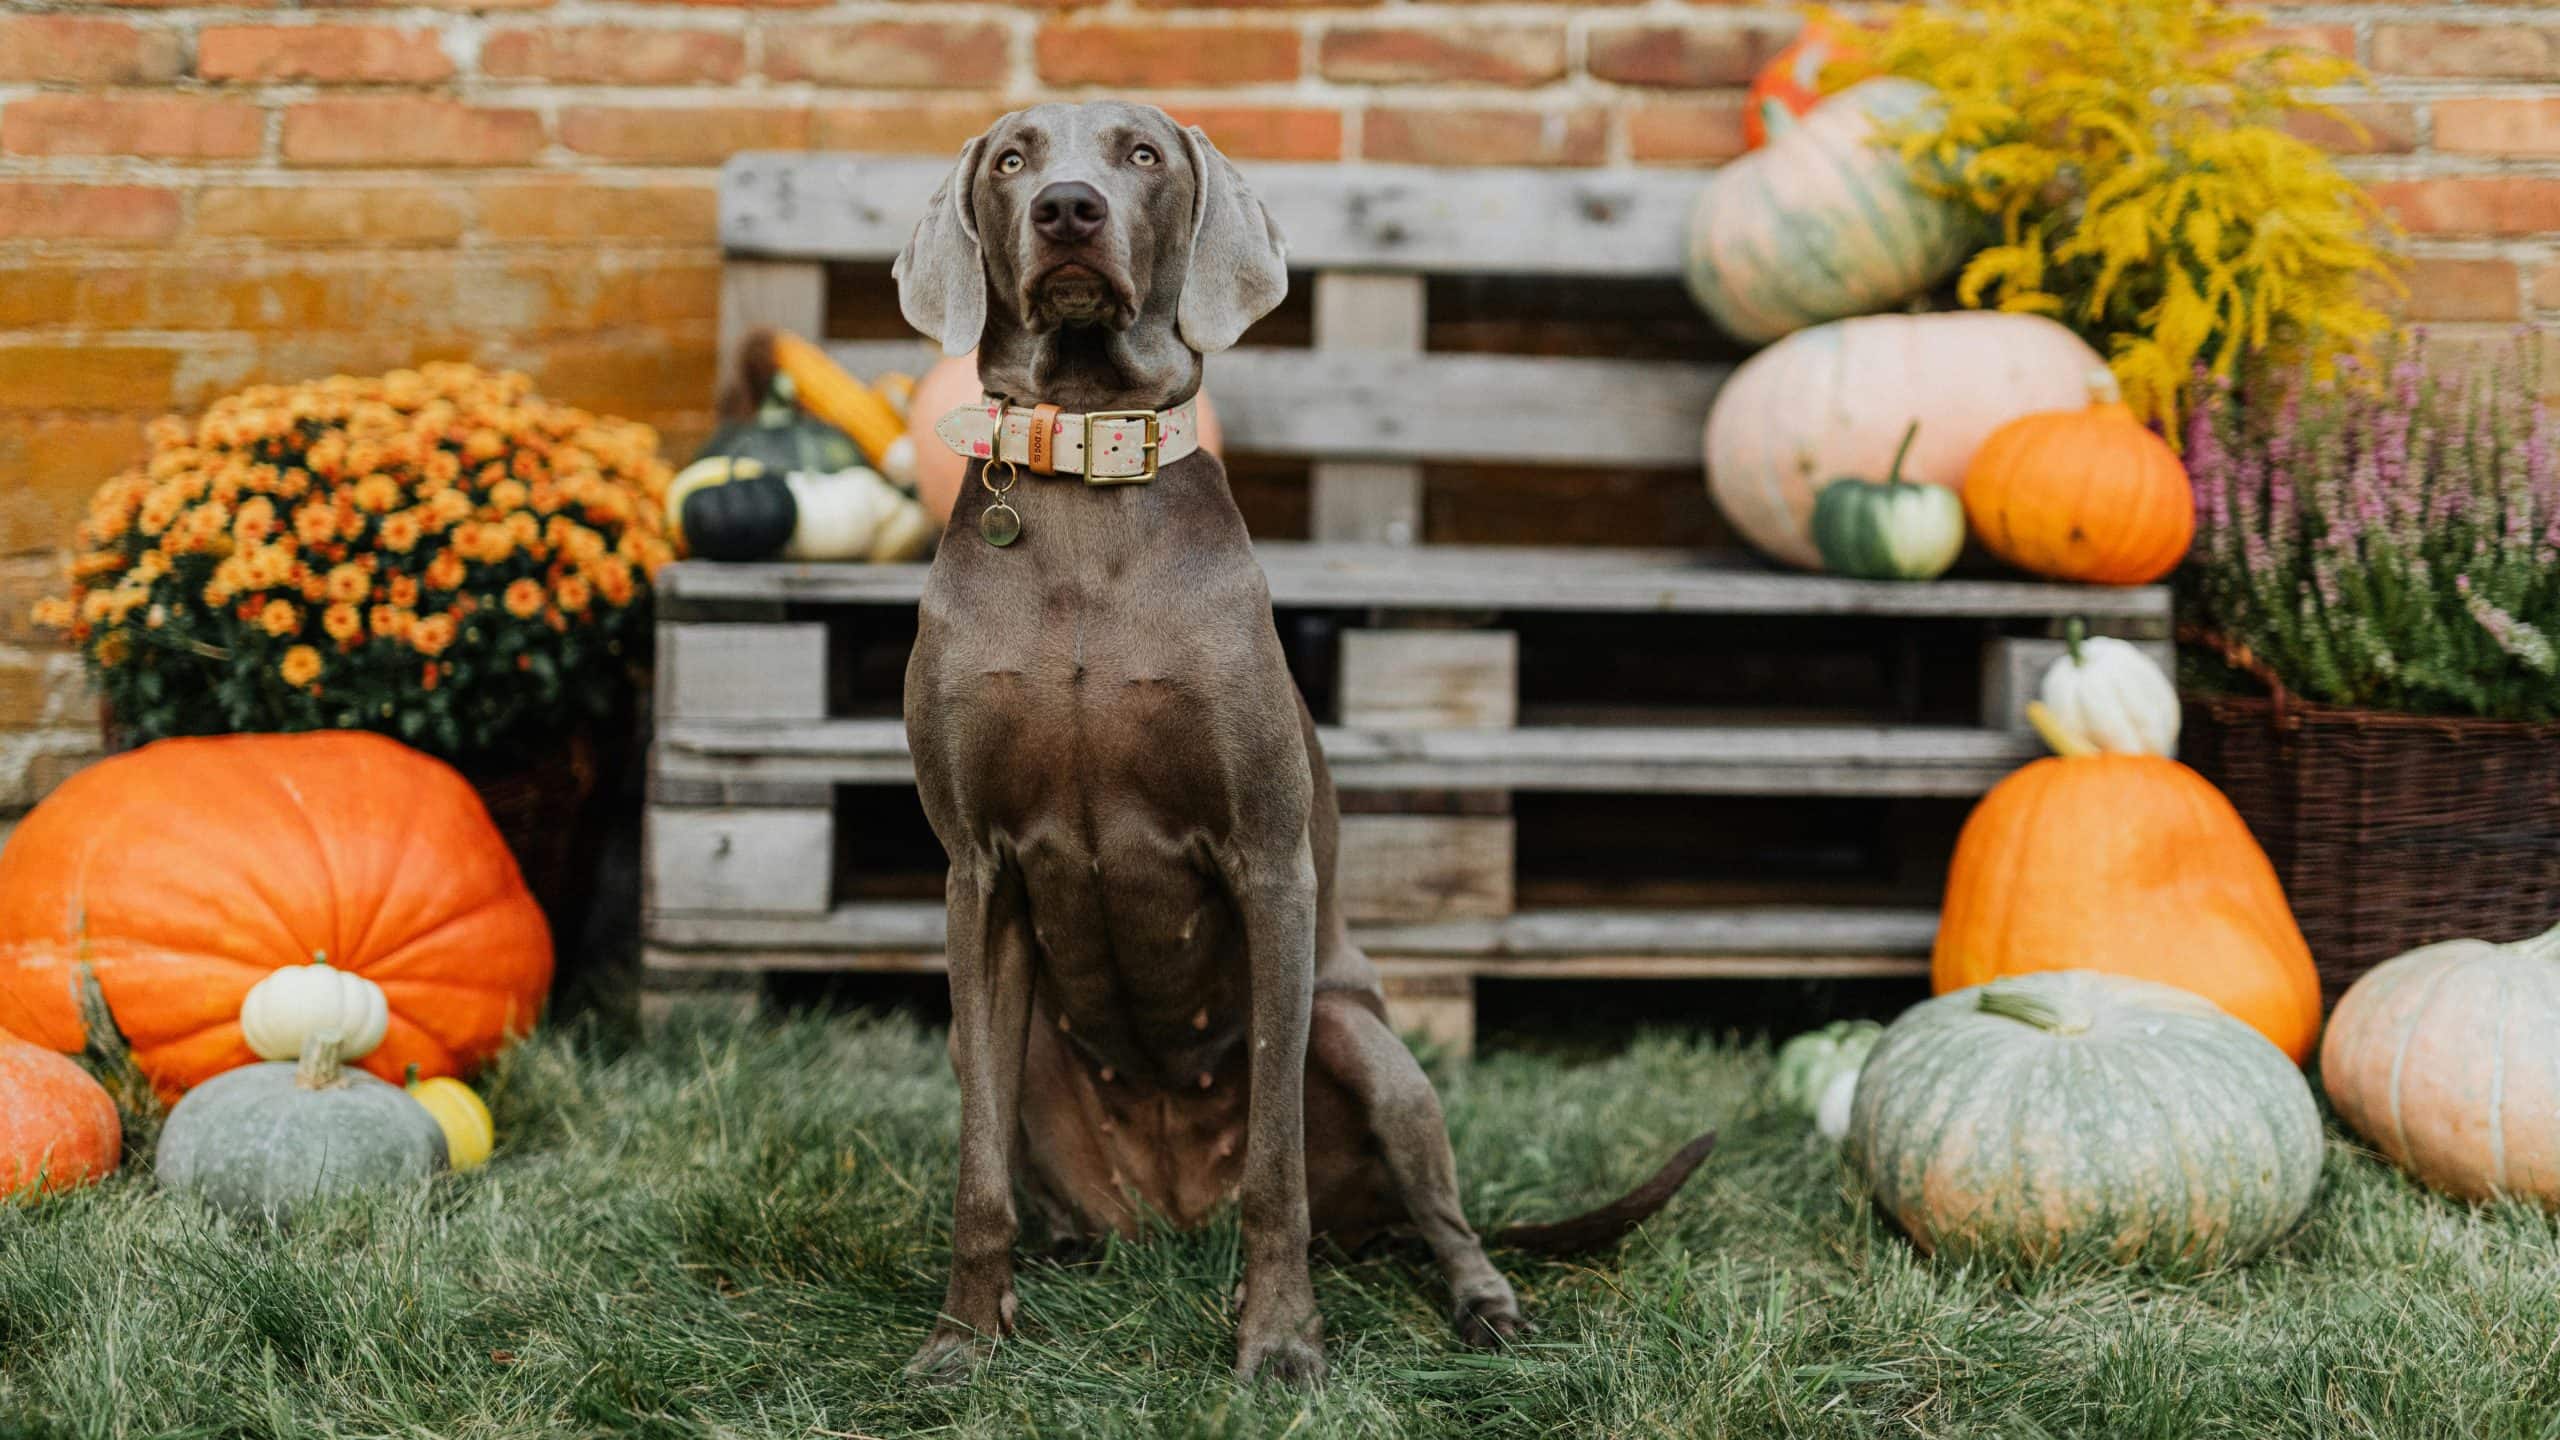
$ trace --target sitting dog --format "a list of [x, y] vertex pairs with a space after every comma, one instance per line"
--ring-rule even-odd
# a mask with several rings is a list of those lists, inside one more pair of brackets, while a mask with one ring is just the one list
[[[1453, 1158], [1434, 1089], [1387, 1023], [1376, 970], [1348, 936], [1335, 894], [1336, 799], [1310, 716], [1284, 664], [1264, 577], [1218, 460], [1198, 448], [1191, 407], [1206, 354], [1225, 349], [1286, 294], [1284, 241], [1262, 206], [1204, 135], [1145, 105], [1101, 103], [1023, 109], [968, 143], [895, 268], [904, 316], [953, 355], [977, 348], [987, 401], [948, 416], [939, 432], [973, 461], [924, 591], [904, 710], [923, 805], [946, 850], [951, 1057], [963, 1097], [951, 1273], [942, 1315], [912, 1367], [928, 1374], [961, 1368], [1011, 1328], [1017, 1191], [1064, 1236], [1132, 1231], [1149, 1212], [1186, 1226], [1239, 1199], [1245, 1253], [1237, 1373], [1313, 1382], [1325, 1368], [1308, 1261], [1314, 1233], [1351, 1245], [1390, 1228], [1418, 1231], [1447, 1277], [1463, 1337], [1496, 1345], [1523, 1327], [1518, 1301], [1461, 1212]], [[1704, 1135], [1627, 1198], [1586, 1217], [1496, 1238], [1562, 1250], [1609, 1242], [1666, 1202], [1713, 1143]]]

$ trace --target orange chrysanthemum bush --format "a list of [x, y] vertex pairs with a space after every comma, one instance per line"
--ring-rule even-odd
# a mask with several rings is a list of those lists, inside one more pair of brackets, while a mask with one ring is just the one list
[[218, 402], [192, 423], [173, 416], [152, 425], [147, 463], [101, 486], [79, 531], [68, 596], [43, 603], [37, 617], [79, 643], [117, 723], [140, 741], [187, 734], [348, 728], [377, 730], [458, 762], [490, 758], [611, 710], [629, 691], [630, 668], [648, 644], [648, 580], [671, 555], [661, 504], [669, 476], [651, 428], [541, 401], [525, 376], [441, 363], [377, 378], [338, 377], [291, 387], [259, 386]]

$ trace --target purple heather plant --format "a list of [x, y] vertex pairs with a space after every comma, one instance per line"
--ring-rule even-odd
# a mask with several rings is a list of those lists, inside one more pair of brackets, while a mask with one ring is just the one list
[[2237, 383], [2200, 381], [2188, 422], [2186, 455], [2198, 508], [2197, 546], [2181, 578], [2181, 608], [2189, 621], [2255, 652], [2296, 695], [2319, 703], [2389, 711], [2543, 721], [2560, 718], [2560, 421], [2538, 398], [2540, 377], [2529, 344], [2520, 339], [2494, 358], [2458, 369], [2431, 364], [2422, 336], [2397, 341], [2367, 367], [2348, 361], [2331, 377], [2295, 371], [2253, 375]]

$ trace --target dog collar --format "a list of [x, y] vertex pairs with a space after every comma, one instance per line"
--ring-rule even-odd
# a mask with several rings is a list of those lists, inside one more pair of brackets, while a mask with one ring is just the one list
[[992, 398], [948, 412], [935, 426], [935, 433], [962, 457], [1015, 463], [1036, 474], [1080, 474], [1092, 485], [1144, 483], [1155, 478], [1162, 466], [1184, 458], [1199, 448], [1196, 396], [1170, 409], [1063, 412], [1057, 405], [1017, 406]]

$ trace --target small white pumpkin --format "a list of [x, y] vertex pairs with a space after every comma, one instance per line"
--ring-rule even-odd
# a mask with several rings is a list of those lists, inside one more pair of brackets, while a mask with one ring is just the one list
[[252, 988], [243, 1002], [240, 1016], [243, 1035], [252, 1050], [267, 1061], [299, 1061], [310, 1038], [331, 1033], [339, 1037], [338, 1058], [356, 1061], [379, 1047], [388, 1032], [389, 1014], [385, 994], [373, 980], [331, 967], [322, 957], [310, 965], [279, 968]]
[[797, 507], [798, 522], [782, 554], [785, 559], [800, 561], [858, 560], [891, 564], [916, 558], [928, 548], [936, 532], [932, 522], [915, 499], [868, 468], [856, 467], [831, 473], [791, 473], [785, 478]]
[[2040, 684], [2039, 699], [2052, 733], [2073, 743], [2055, 745], [2062, 752], [2176, 756], [2182, 714], [2174, 683], [2141, 647], [2117, 638], [2086, 636], [2080, 620], [2069, 621], [2067, 653], [2048, 668]]

